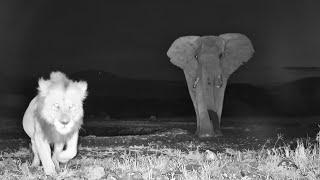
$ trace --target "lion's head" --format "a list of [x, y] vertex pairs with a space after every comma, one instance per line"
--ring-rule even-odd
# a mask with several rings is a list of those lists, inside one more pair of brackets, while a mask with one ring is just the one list
[[74, 132], [79, 129], [82, 123], [83, 111], [83, 102], [87, 95], [87, 83], [84, 81], [73, 81], [67, 78], [66, 75], [60, 72], [52, 72], [50, 75], [50, 79], [46, 80], [42, 78], [39, 81], [38, 94], [39, 102], [37, 110], [41, 120], [40, 124], [45, 134], [52, 137], [49, 139], [56, 139], [60, 137], [64, 137]]

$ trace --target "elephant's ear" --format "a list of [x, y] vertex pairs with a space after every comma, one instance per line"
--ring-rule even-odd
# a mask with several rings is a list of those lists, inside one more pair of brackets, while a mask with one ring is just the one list
[[170, 58], [170, 62], [179, 67], [185, 71], [189, 74], [193, 76], [195, 76], [197, 67], [197, 63], [195, 59], [195, 52], [198, 47], [198, 43], [197, 40], [200, 36], [185, 36], [179, 38], [175, 40], [169, 49], [167, 53], [168, 57]]
[[218, 37], [221, 37], [225, 42], [225, 47], [221, 61], [222, 61], [223, 71], [228, 77], [230, 75], [240, 67], [243, 63], [248, 61], [252, 56], [254, 52], [254, 49], [251, 42], [247, 36], [237, 33], [226, 33], [228, 34], [223, 34]]

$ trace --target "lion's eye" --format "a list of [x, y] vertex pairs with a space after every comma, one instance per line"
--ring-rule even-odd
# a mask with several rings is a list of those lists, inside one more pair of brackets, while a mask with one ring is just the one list
[[56, 104], [53, 104], [53, 108], [56, 110], [59, 110], [60, 108], [60, 107], [58, 103], [54, 103]]
[[69, 110], [74, 110], [75, 109], [75, 105], [70, 105], [69, 108]]

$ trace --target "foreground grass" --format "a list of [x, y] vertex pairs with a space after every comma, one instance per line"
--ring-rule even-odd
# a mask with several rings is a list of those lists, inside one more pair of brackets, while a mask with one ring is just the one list
[[[30, 166], [30, 150], [23, 148], [13, 152], [2, 152], [0, 155], [0, 179], [88, 179], [131, 180], [154, 179], [158, 180], [181, 179], [200, 180], [213, 179], [244, 179], [242, 180], [254, 179], [320, 179], [320, 136], [319, 133], [314, 144], [308, 143], [297, 140], [297, 146], [293, 148], [285, 145], [280, 147], [267, 148], [261, 147], [261, 149], [253, 151], [247, 150], [238, 151], [232, 149], [226, 148], [224, 152], [213, 152], [209, 150], [201, 151], [192, 143], [185, 145], [190, 147], [190, 150], [182, 150], [162, 147], [158, 148], [155, 144], [125, 147], [119, 146], [110, 148], [106, 147], [79, 147], [79, 152], [76, 158], [65, 164], [61, 165], [61, 170], [55, 177], [49, 177], [45, 176], [41, 167], [34, 168]], [[280, 141], [281, 136], [277, 137]]]

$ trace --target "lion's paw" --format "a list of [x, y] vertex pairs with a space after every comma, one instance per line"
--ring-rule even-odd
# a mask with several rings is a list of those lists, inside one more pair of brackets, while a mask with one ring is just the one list
[[50, 164], [45, 165], [47, 166], [43, 166], [45, 174], [48, 175], [53, 176], [57, 174], [56, 171], [54, 163], [50, 163]]

